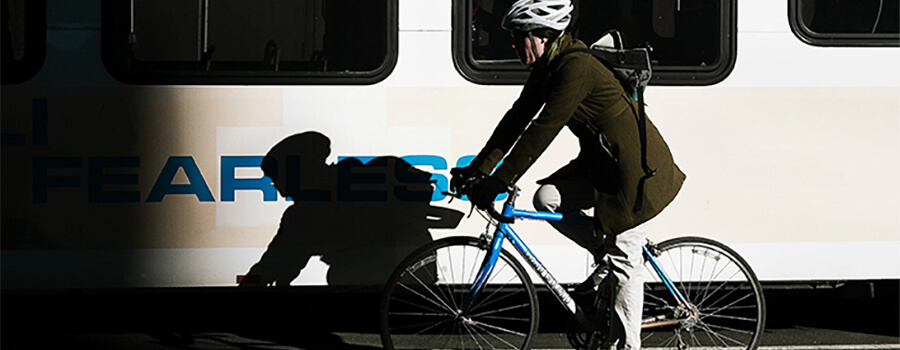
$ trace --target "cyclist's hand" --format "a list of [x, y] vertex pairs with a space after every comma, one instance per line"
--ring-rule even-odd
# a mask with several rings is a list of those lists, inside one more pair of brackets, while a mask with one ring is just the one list
[[450, 190], [460, 196], [468, 194], [472, 189], [476, 183], [486, 176], [474, 166], [470, 165], [471, 166], [452, 168], [451, 171]]
[[486, 209], [491, 206], [496, 197], [507, 190], [508, 186], [494, 176], [490, 176], [474, 185], [469, 195], [469, 199], [474, 205], [480, 209]]

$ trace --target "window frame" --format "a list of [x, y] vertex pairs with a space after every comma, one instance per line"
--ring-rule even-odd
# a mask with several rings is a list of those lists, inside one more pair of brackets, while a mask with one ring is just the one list
[[116, 14], [121, 8], [130, 9], [130, 5], [120, 0], [101, 0], [102, 24], [102, 61], [108, 72], [116, 79], [123, 83], [137, 85], [372, 85], [385, 80], [394, 70], [399, 57], [398, 42], [399, 25], [398, 0], [386, 0], [386, 26], [385, 59], [379, 67], [368, 71], [282, 71], [245, 70], [209, 71], [189, 70], [157, 72], [122, 69], [117, 61], [119, 54], [117, 50], [122, 44], [116, 44]]
[[43, 66], [46, 58], [47, 16], [47, 11], [46, 0], [29, 0], [24, 2], [26, 16], [24, 39], [26, 47], [25, 52], [21, 60], [9, 62], [2, 65], [3, 72], [0, 76], [0, 84], [5, 85], [10, 85], [23, 83], [29, 81], [39, 73]]
[[[477, 61], [472, 54], [471, 30], [465, 30], [471, 21], [471, 12], [468, 8], [471, 0], [452, 0], [452, 50], [454, 66], [465, 79], [476, 84], [491, 85], [522, 85], [530, 72], [515, 59], [515, 63], [503, 61]], [[649, 85], [668, 86], [706, 86], [716, 84], [726, 79], [735, 67], [737, 55], [737, 0], [721, 0], [720, 32], [725, 34], [719, 38], [719, 63], [702, 68], [697, 66], [653, 66], [653, 75]]]
[[896, 34], [884, 33], [879, 34], [869, 33], [820, 33], [813, 30], [803, 21], [801, 14], [800, 8], [802, 0], [788, 0], [788, 14], [790, 27], [795, 36], [805, 43], [809, 45], [821, 47], [900, 47], [900, 33]]

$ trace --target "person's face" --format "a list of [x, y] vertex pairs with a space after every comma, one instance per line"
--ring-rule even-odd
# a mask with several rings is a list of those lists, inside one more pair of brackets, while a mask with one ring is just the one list
[[543, 54], [545, 49], [545, 45], [548, 41], [548, 39], [528, 35], [528, 33], [517, 31], [512, 31], [513, 45], [518, 57], [522, 63], [529, 66], [536, 62]]

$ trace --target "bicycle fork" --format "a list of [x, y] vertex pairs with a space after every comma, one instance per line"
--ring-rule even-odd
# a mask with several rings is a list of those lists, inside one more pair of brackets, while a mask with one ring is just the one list
[[498, 229], [490, 243], [491, 247], [489, 253], [485, 256], [478, 273], [472, 285], [469, 289], [470, 298], [474, 298], [485, 284], [491, 275], [499, 257], [503, 242], [503, 233]]
[[517, 235], [509, 233], [508, 224], [499, 224], [490, 242], [491, 250], [484, 258], [482, 265], [476, 278], [469, 290], [469, 294], [472, 299], [479, 293], [490, 277], [498, 258], [504, 240], [508, 239], [522, 257], [542, 279], [548, 288], [561, 304], [572, 314], [576, 321], [587, 329], [593, 328], [592, 318], [588, 317], [559, 283]]

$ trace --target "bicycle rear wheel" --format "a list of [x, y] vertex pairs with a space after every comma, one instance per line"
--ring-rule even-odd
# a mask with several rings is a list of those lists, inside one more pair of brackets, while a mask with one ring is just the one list
[[709, 239], [697, 237], [680, 237], [647, 247], [658, 265], [687, 301], [687, 305], [679, 305], [648, 260], [644, 264], [646, 268], [642, 343], [643, 347], [657, 347], [679, 349], [704, 348], [721, 348], [756, 349], [763, 332], [766, 312], [762, 287], [750, 266], [735, 251], [720, 243]]
[[502, 251], [490, 278], [480, 292], [471, 298], [469, 290], [489, 251], [489, 242], [471, 237], [450, 237], [433, 242], [413, 252], [397, 268], [387, 283], [381, 300], [380, 330], [383, 346], [387, 349], [527, 349], [533, 336], [537, 332], [539, 312], [536, 291], [528, 275], [517, 260], [506, 251]]

